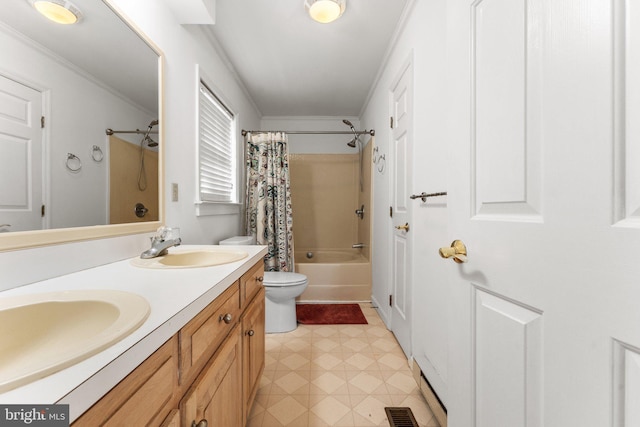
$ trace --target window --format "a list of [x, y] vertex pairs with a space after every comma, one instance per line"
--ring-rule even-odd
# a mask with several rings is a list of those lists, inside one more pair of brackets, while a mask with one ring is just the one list
[[234, 114], [221, 101], [201, 79], [199, 89], [199, 194], [200, 202], [237, 203], [237, 184], [235, 130], [235, 123]]

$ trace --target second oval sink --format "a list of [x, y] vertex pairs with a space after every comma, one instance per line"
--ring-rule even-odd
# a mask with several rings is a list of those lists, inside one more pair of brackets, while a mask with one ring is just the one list
[[150, 307], [147, 301], [139, 295], [127, 292], [108, 290], [71, 290], [0, 298], [0, 389], [0, 393], [43, 377], [72, 365], [95, 354], [122, 339], [137, 329], [146, 319], [150, 311]]
[[220, 249], [221, 250], [212, 249], [208, 250], [200, 250], [176, 252], [171, 252], [166, 255], [150, 259], [135, 258], [131, 260], [132, 265], [139, 267], [148, 268], [164, 269], [171, 268], [190, 268], [207, 267], [225, 264], [241, 260], [248, 256], [247, 252], [238, 250]]

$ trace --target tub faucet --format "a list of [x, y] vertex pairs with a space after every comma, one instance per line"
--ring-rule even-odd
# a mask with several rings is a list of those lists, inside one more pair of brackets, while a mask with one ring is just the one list
[[[165, 227], [160, 227], [155, 236], [151, 237], [151, 248], [143, 252], [139, 257], [143, 259], [149, 259], [161, 256], [166, 255], [168, 247], [179, 246], [181, 243], [181, 237], [175, 237], [178, 229], [172, 229]], [[167, 238], [170, 236], [175, 238]]]
[[362, 243], [357, 243], [352, 245], [352, 248], [363, 248], [366, 246]]

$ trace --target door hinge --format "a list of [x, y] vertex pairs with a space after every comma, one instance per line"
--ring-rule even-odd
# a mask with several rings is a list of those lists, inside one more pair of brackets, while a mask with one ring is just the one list
[[392, 306], [393, 304], [393, 295], [389, 295], [389, 306]]
[[45, 117], [43, 116], [41, 116], [41, 128], [44, 128], [45, 126]]
[[45, 204], [41, 205], [41, 217], [44, 217], [45, 215], [45, 205], [43, 205]]
[[393, 129], [394, 125], [394, 119], [392, 115], [390, 118], [390, 128]]
[[389, 216], [392, 217], [393, 217], [393, 208], [391, 205], [389, 208]]

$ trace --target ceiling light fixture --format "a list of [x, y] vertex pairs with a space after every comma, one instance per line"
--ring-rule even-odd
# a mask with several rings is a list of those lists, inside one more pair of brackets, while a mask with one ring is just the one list
[[28, 0], [37, 11], [50, 20], [62, 24], [73, 24], [81, 20], [82, 15], [79, 9], [69, 1], [63, 0]]
[[344, 13], [346, 6], [346, 0], [305, 0], [304, 6], [311, 18], [320, 23], [329, 23], [339, 18]]

